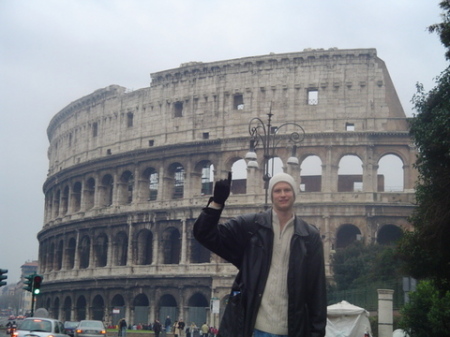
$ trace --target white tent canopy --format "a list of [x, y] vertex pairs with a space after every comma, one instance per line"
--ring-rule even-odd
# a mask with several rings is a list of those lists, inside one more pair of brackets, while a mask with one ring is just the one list
[[340, 302], [327, 307], [327, 316], [326, 337], [363, 337], [367, 332], [371, 336], [372, 334], [369, 319], [369, 312], [364, 309], [351, 304], [345, 301]]

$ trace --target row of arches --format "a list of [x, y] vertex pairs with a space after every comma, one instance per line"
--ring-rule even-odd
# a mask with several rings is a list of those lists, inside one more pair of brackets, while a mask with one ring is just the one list
[[[65, 321], [77, 321], [90, 319], [103, 321], [107, 325], [116, 325], [121, 318], [125, 318], [129, 324], [150, 324], [157, 319], [163, 322], [168, 315], [173, 321], [180, 318], [188, 322], [195, 322], [198, 326], [210, 320], [209, 314], [210, 308], [210, 296], [201, 291], [186, 291], [186, 294], [182, 294], [180, 298], [169, 293], [162, 294], [155, 300], [156, 294], [149, 291], [139, 293], [129, 299], [125, 296], [119, 293], [115, 294], [109, 302], [106, 293], [97, 293], [91, 292], [78, 295], [69, 294], [49, 295], [42, 302], [43, 307], [50, 313], [51, 317]], [[184, 296], [187, 296], [186, 301]]]
[[[197, 163], [192, 170], [186, 170], [185, 165], [179, 162], [172, 163], [167, 168], [142, 165], [119, 170], [111, 169], [99, 174], [93, 173], [80, 178], [69, 179], [54, 185], [46, 191], [45, 216], [47, 222], [70, 214], [87, 211], [94, 208], [102, 208], [117, 205], [129, 205], [156, 201], [180, 199], [212, 194], [213, 182], [216, 178], [217, 173], [212, 162], [208, 160], [202, 160]], [[301, 192], [323, 192], [325, 187], [322, 180], [333, 182], [336, 186], [337, 192], [356, 192], [364, 190], [365, 165], [357, 155], [346, 155], [340, 158], [336, 177], [332, 179], [323, 175], [324, 164], [318, 155], [307, 155], [300, 165], [300, 184], [299, 188]], [[376, 186], [375, 190], [379, 192], [390, 191], [404, 191], [404, 165], [401, 158], [392, 154], [388, 154], [381, 157], [376, 168], [375, 180], [369, 183]], [[232, 194], [247, 194], [247, 164], [244, 159], [236, 159], [230, 164], [233, 175]], [[269, 165], [274, 168], [272, 174], [283, 170], [284, 165], [280, 157], [269, 160]]]
[[[214, 255], [195, 240], [192, 234], [193, 219], [181, 221], [172, 225], [168, 225], [164, 222], [159, 222], [152, 226], [139, 224], [131, 228], [124, 224], [119, 228], [110, 228], [106, 227], [95, 231], [81, 230], [78, 234], [69, 232], [63, 236], [49, 237], [41, 241], [39, 258], [41, 272], [48, 272], [64, 270], [73, 270], [119, 266], [136, 266], [166, 264], [171, 265], [221, 262], [220, 258]], [[355, 225], [346, 223], [339, 226], [336, 231], [327, 236], [330, 250], [344, 247], [367, 233], [367, 228], [361, 229]], [[392, 223], [382, 226], [373, 236], [379, 244], [388, 244], [398, 239], [402, 229]], [[326, 239], [327, 233], [324, 233], [322, 238]]]

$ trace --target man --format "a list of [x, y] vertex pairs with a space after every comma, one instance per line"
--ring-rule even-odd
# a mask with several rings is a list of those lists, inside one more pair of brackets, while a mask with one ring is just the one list
[[170, 318], [170, 316], [167, 316], [165, 320], [164, 326], [165, 324], [165, 329], [166, 333], [170, 333], [171, 332], [171, 328], [172, 322]]
[[154, 330], [155, 337], [159, 337], [160, 333], [162, 329], [162, 326], [160, 322], [158, 321], [160, 320], [155, 320], [153, 326], [153, 332]]
[[269, 182], [268, 190], [272, 200], [272, 208], [266, 212], [242, 215], [219, 224], [220, 216], [230, 192], [231, 171], [227, 179], [218, 181], [215, 185], [213, 196], [194, 224], [194, 235], [197, 240], [210, 250], [233, 264], [239, 269], [219, 329], [219, 336], [226, 337], [267, 337], [321, 337], [325, 335], [326, 317], [326, 283], [322, 242], [318, 230], [313, 226], [309, 225], [294, 214], [293, 207], [295, 201], [297, 186], [293, 177], [285, 173], [280, 173], [273, 176]]
[[202, 337], [208, 337], [209, 327], [206, 323], [207, 322], [204, 322], [201, 328], [202, 333]]

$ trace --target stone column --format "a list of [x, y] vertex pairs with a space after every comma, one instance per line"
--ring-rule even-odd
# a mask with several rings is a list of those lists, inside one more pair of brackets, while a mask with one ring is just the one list
[[186, 223], [186, 219], [182, 219], [184, 220], [181, 220], [182, 227], [181, 228], [181, 257], [180, 264], [184, 265], [185, 263], [186, 265], [187, 247], [187, 240]]
[[391, 337], [393, 333], [393, 296], [394, 290], [388, 289], [378, 289], [378, 337]]

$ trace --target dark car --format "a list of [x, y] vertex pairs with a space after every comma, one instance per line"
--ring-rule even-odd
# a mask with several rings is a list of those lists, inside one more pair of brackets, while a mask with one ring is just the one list
[[106, 329], [102, 321], [94, 320], [84, 320], [80, 321], [75, 331], [74, 337], [106, 337]]
[[64, 323], [64, 327], [66, 331], [66, 335], [67, 334], [72, 337], [74, 337], [76, 327], [78, 326], [79, 322], [77, 321], [65, 321]]

